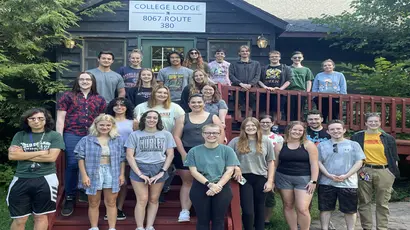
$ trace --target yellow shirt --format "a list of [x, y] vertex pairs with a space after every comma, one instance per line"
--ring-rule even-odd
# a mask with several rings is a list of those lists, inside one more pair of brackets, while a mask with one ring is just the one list
[[387, 159], [384, 152], [384, 145], [383, 145], [380, 137], [381, 133], [371, 134], [365, 133], [364, 144], [364, 152], [366, 157], [365, 162], [366, 164], [379, 165], [387, 165], [388, 163]]

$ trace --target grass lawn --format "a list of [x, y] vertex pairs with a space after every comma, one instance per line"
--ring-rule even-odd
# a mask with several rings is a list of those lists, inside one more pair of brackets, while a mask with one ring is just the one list
[[[10, 229], [11, 220], [6, 202], [7, 190], [3, 189], [0, 189], [0, 229], [4, 230], [9, 229]], [[25, 230], [26, 229], [33, 229], [33, 222], [31, 216], [27, 222]]]
[[[285, 230], [289, 229], [289, 228], [284, 217], [282, 209], [283, 207], [281, 198], [278, 192], [275, 195], [276, 204], [275, 207], [273, 211], [273, 215], [271, 219], [271, 224], [269, 228], [265, 228], [268, 230]], [[317, 198], [317, 194], [316, 192], [313, 198], [311, 213], [312, 220], [315, 219], [319, 219], [319, 214]]]

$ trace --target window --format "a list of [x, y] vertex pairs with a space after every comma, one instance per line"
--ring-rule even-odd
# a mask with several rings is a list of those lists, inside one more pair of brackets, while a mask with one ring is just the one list
[[113, 39], [107, 40], [94, 40], [85, 40], [83, 50], [83, 70], [92, 69], [98, 67], [98, 63], [97, 58], [100, 51], [112, 51], [115, 57], [114, 62], [111, 67], [112, 71], [117, 71], [120, 67], [126, 65], [127, 57], [126, 48], [126, 44], [125, 40], [117, 40]]
[[152, 46], [151, 49], [151, 57], [152, 57], [151, 61], [152, 71], [157, 72], [161, 69], [170, 65], [168, 63], [167, 60], [167, 56], [168, 56], [170, 52], [176, 51], [180, 53], [184, 53], [184, 47], [163, 46], [162, 46]]
[[208, 61], [212, 61], [215, 60], [214, 55], [217, 49], [224, 49], [225, 51], [225, 56], [226, 54], [225, 60], [229, 62], [232, 61], [238, 60], [238, 50], [241, 45], [246, 45], [250, 46], [250, 41], [244, 40], [208, 40]]

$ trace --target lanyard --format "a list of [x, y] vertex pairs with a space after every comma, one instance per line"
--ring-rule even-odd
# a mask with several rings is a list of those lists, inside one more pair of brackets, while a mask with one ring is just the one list
[[[42, 148], [42, 143], [45, 133], [44, 131], [39, 142], [39, 146], [38, 146], [40, 150], [44, 150]], [[34, 149], [34, 141], [33, 137], [32, 132], [29, 132], [29, 137], [33, 147]]]

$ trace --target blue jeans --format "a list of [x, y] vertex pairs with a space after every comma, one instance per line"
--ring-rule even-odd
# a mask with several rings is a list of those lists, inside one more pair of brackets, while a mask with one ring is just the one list
[[65, 152], [66, 161], [65, 178], [64, 184], [65, 194], [67, 196], [76, 196], [79, 169], [78, 166], [78, 162], [76, 158], [75, 157], [74, 149], [77, 144], [83, 136], [79, 136], [69, 133], [63, 133], [63, 136], [65, 144], [66, 149]]

